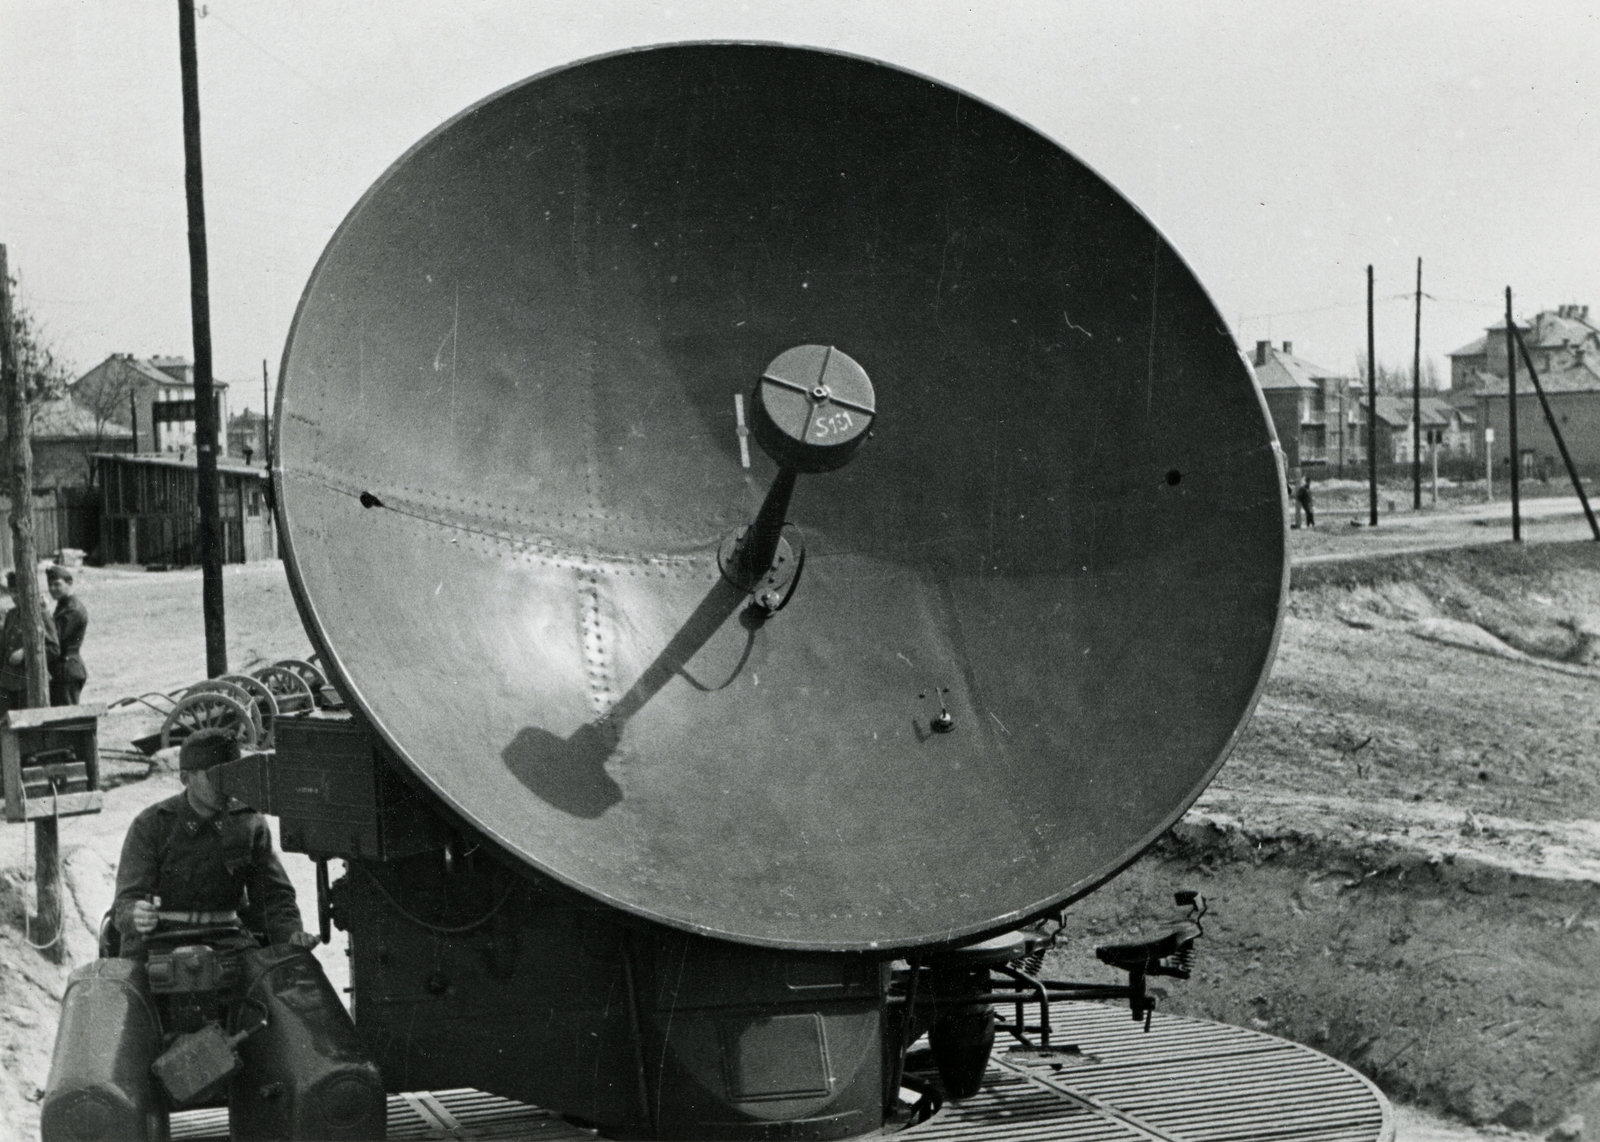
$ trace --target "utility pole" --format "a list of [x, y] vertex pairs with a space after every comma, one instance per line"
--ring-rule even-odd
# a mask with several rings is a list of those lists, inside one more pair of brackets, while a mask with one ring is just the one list
[[1512, 542], [1521, 542], [1520, 487], [1516, 377], [1516, 349], [1511, 286], [1505, 289], [1506, 303], [1506, 339], [1508, 362], [1508, 444], [1510, 463], [1510, 489], [1512, 509]]
[[[1414, 372], [1413, 378], [1412, 455], [1413, 462], [1414, 510], [1419, 512], [1421, 507], [1420, 420], [1420, 334], [1422, 261], [1419, 256], [1417, 263], [1415, 306]], [[1436, 457], [1435, 459], [1435, 501], [1437, 489]]]
[[1368, 359], [1368, 442], [1369, 464], [1369, 526], [1376, 527], [1379, 521], [1378, 508], [1377, 454], [1376, 439], [1376, 375], [1374, 321], [1374, 288], [1373, 267], [1370, 263], [1367, 269], [1367, 337]]
[[268, 361], [263, 358], [262, 371], [263, 399], [261, 449], [264, 467], [270, 469], [270, 417], [268, 369]]
[[1576, 467], [1531, 357], [1518, 331], [1514, 337], [1545, 416], [1547, 424], [1561, 456], [1569, 478], [1574, 488], [1596, 541], [1600, 541], [1600, 523], [1591, 506]]
[[[0, 386], [4, 391], [14, 565], [16, 585], [15, 604], [20, 609], [26, 679], [27, 706], [34, 709], [50, 705], [45, 655], [44, 614], [37, 572], [37, 559], [31, 509], [32, 463], [24, 388], [26, 380], [20, 376], [13, 337], [13, 314], [6, 247], [0, 244]], [[58, 820], [54, 816], [34, 818], [36, 913], [33, 934], [44, 955], [54, 963], [63, 963], [62, 923]]]
[[222, 567], [216, 468], [218, 428], [213, 386], [207, 250], [204, 208], [194, 9], [191, 0], [178, 0], [186, 191], [193, 336], [197, 479], [200, 523], [198, 548], [202, 571], [203, 614], [208, 676], [215, 677], [227, 673]]

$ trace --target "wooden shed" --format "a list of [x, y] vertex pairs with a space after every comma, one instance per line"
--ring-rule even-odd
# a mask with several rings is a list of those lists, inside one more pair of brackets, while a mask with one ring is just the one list
[[[102, 498], [101, 557], [104, 562], [180, 566], [199, 562], [198, 533], [197, 468], [192, 454], [118, 455], [95, 455], [95, 482]], [[223, 561], [235, 563], [277, 558], [273, 517], [269, 507], [269, 474], [265, 468], [219, 463], [217, 470], [220, 524], [223, 542]]]

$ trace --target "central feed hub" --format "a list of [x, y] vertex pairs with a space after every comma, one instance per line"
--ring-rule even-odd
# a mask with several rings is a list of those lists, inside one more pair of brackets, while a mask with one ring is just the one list
[[769, 364], [757, 385], [753, 398], [752, 432], [763, 450], [781, 467], [808, 474], [831, 471], [844, 465], [867, 435], [875, 416], [875, 395], [866, 371], [852, 358], [832, 346], [802, 345], [783, 352]]
[[846, 464], [867, 434], [875, 416], [875, 396], [865, 370], [852, 358], [831, 346], [802, 345], [783, 352], [768, 365], [753, 393], [752, 435], [780, 468], [755, 520], [724, 540], [719, 551], [719, 567], [727, 581], [755, 596], [756, 605], [771, 614], [787, 603], [805, 556], [799, 529], [787, 526], [787, 511], [798, 474], [829, 472]]

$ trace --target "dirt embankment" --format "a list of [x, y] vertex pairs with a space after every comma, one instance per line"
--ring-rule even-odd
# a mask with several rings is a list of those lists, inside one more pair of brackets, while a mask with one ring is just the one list
[[1283, 831], [1265, 835], [1236, 827], [1184, 824], [1139, 865], [1073, 910], [1072, 927], [1086, 936], [1082, 951], [1062, 957], [1059, 969], [1081, 979], [1102, 975], [1087, 948], [1142, 926], [1176, 886], [1198, 888], [1212, 905], [1193, 980], [1170, 985], [1166, 1009], [1261, 1029], [1309, 1044], [1361, 1069], [1395, 1099], [1419, 1103], [1475, 1124], [1495, 1123], [1522, 1130], [1551, 1126], [1581, 1111], [1589, 1124], [1600, 1118], [1600, 888], [1594, 882], [1525, 876], [1473, 860], [1378, 843], [1339, 844]]
[[1600, 679], [1600, 543], [1447, 552], [1297, 569], [1276, 670], [1235, 755], [1183, 824], [1127, 873], [1074, 908], [1068, 925], [1086, 934], [1083, 951], [1062, 955], [1061, 971], [1099, 977], [1089, 946], [1144, 925], [1180, 886], [1202, 889], [1214, 905], [1195, 980], [1171, 987], [1171, 1009], [1257, 1027], [1313, 1045], [1360, 1068], [1396, 1098], [1420, 1102], [1473, 1123], [1572, 1133], [1581, 1115], [1588, 1138], [1600, 1138]]

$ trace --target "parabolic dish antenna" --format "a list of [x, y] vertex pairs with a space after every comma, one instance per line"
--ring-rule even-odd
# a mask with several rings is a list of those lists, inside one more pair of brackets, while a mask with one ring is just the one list
[[1281, 477], [1265, 406], [1219, 314], [1182, 260], [1137, 209], [1060, 146], [992, 107], [931, 80], [864, 59], [778, 46], [700, 44], [641, 50], [584, 62], [507, 88], [435, 130], [393, 166], [345, 219], [309, 281], [285, 351], [278, 402], [277, 492], [291, 580], [311, 637], [359, 714], [446, 804], [525, 864], [635, 915], [742, 942], [793, 949], [906, 949], [990, 931], [1089, 891], [1134, 858], [1187, 808], [1221, 764], [1252, 707], [1273, 657], [1286, 573]]

